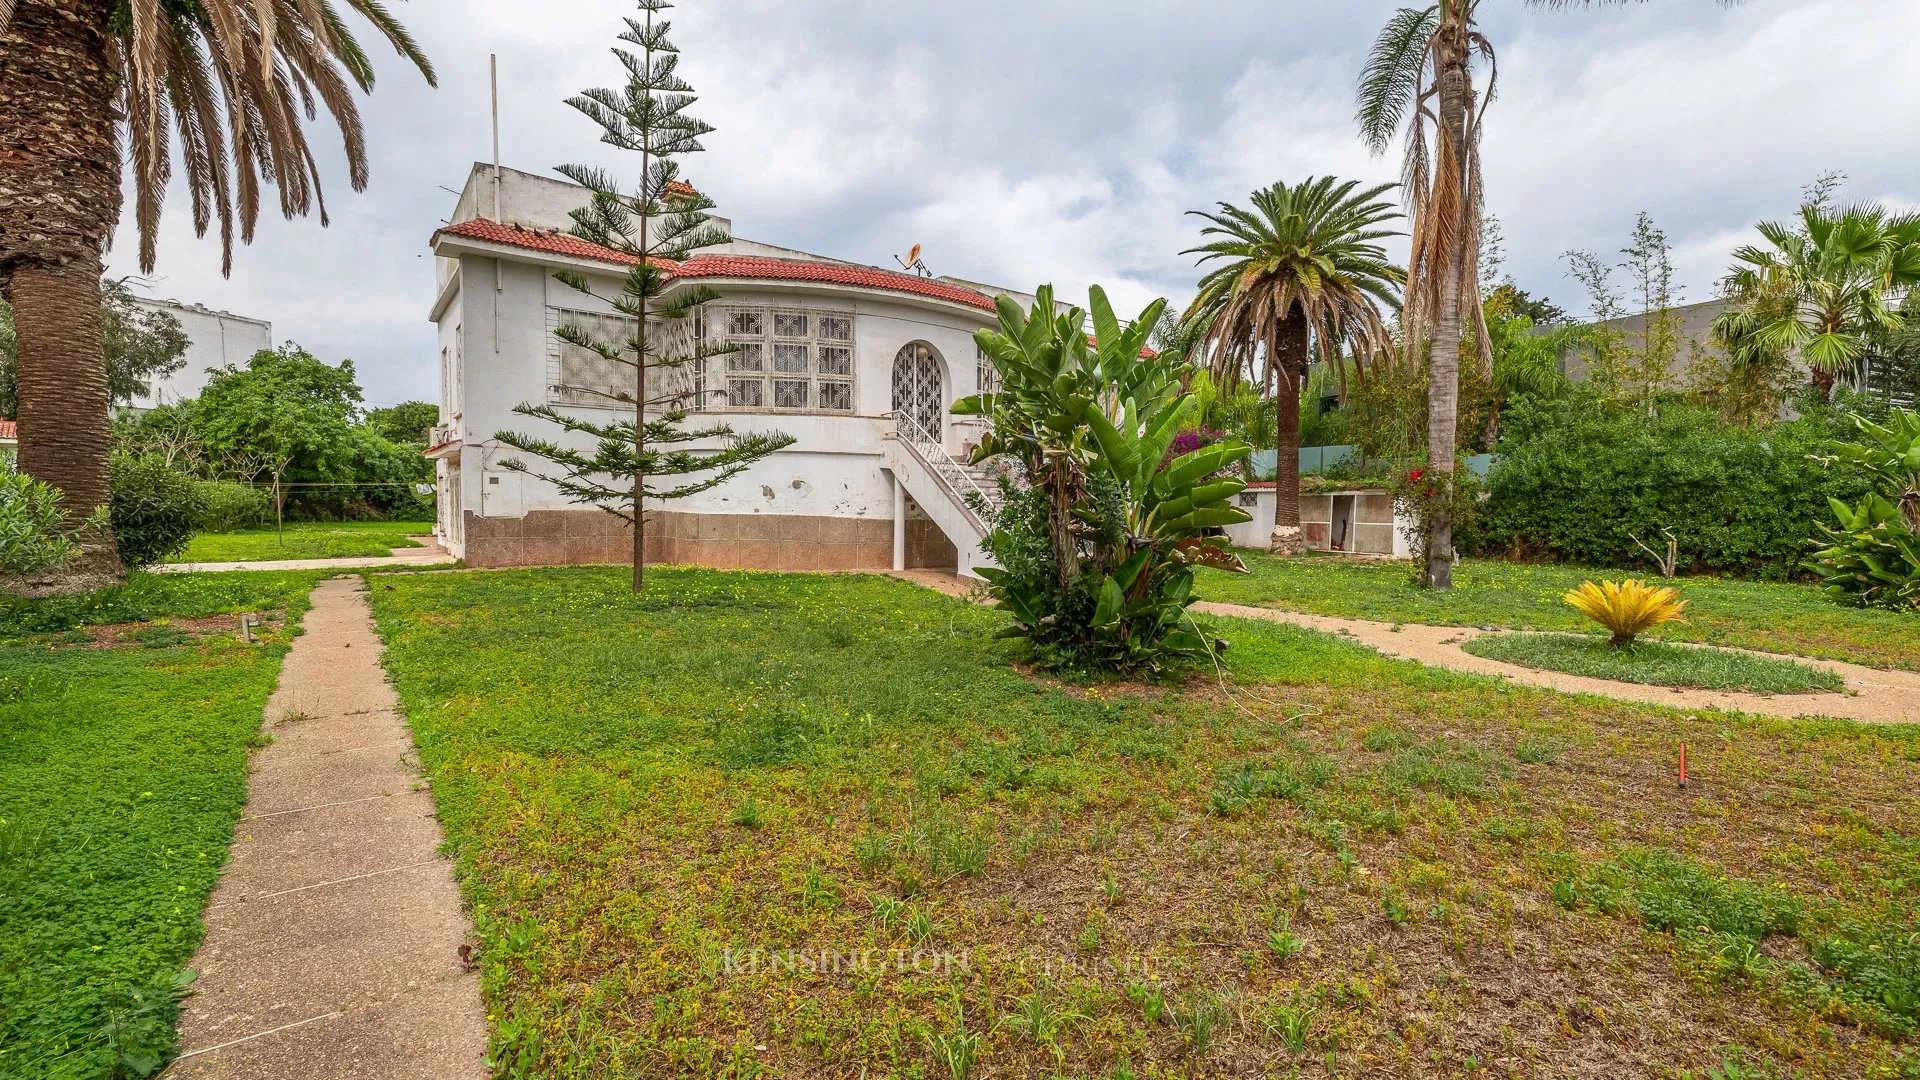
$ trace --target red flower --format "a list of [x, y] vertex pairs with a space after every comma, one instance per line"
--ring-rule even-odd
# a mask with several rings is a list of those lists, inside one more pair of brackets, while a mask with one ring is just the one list
[[1409, 482], [1419, 482], [1425, 473], [1425, 468], [1413, 468], [1407, 475]]

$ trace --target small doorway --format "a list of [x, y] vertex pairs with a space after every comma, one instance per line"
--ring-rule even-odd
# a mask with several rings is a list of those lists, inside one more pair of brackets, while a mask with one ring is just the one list
[[904, 346], [895, 357], [892, 375], [892, 407], [903, 429], [911, 427], [906, 433], [920, 440], [938, 443], [943, 440], [945, 407], [940, 354], [927, 342], [917, 341]]

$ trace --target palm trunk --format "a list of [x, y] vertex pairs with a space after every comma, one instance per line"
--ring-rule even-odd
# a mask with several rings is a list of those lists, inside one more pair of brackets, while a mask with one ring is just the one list
[[[1456, 12], [1448, 17], [1460, 19], [1457, 34], [1443, 29], [1438, 36], [1439, 93], [1438, 148], [1432, 203], [1456, 220], [1437, 223], [1442, 238], [1439, 253], [1433, 339], [1429, 344], [1428, 426], [1428, 468], [1441, 492], [1451, 492], [1457, 442], [1459, 371], [1463, 321], [1461, 269], [1473, 215], [1464, 177], [1466, 124], [1470, 85], [1466, 68], [1467, 52], [1465, 17]], [[1432, 508], [1425, 579], [1430, 587], [1451, 588], [1453, 549], [1451, 512], [1444, 499]]]
[[1301, 532], [1299, 451], [1300, 447], [1300, 397], [1309, 360], [1310, 332], [1305, 315], [1296, 307], [1279, 329], [1271, 362], [1276, 372], [1276, 412], [1275, 517], [1269, 544], [1270, 554], [1298, 555], [1304, 548]]
[[[88, 519], [109, 501], [108, 385], [101, 331], [101, 252], [117, 221], [120, 199], [114, 73], [109, 62], [107, 33], [113, 0], [22, 0], [0, 41], [0, 294], [14, 306], [18, 348], [19, 467], [64, 492], [63, 508], [72, 522]], [[86, 591], [125, 577], [110, 530], [89, 533], [80, 557], [59, 571], [22, 584], [21, 590], [49, 596]]]

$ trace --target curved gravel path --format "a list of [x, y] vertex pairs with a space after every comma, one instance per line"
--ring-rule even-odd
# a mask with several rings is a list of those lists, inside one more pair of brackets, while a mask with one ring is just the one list
[[1464, 651], [1461, 644], [1483, 634], [1507, 631], [1407, 623], [1395, 624], [1324, 616], [1271, 608], [1200, 601], [1193, 609], [1215, 615], [1261, 619], [1334, 633], [1389, 655], [1448, 669], [1507, 678], [1514, 682], [1572, 693], [1584, 693], [1687, 709], [1722, 709], [1786, 717], [1829, 717], [1879, 724], [1920, 723], [1920, 673], [1876, 669], [1848, 663], [1800, 657], [1780, 657], [1835, 672], [1844, 678], [1848, 691], [1774, 695], [1740, 692], [1662, 687], [1540, 670], [1480, 657]]

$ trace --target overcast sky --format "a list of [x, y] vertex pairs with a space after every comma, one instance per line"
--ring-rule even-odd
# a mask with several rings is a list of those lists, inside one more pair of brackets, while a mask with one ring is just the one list
[[[884, 266], [918, 242], [932, 271], [1023, 288], [1050, 281], [1071, 297], [1100, 282], [1126, 311], [1162, 294], [1183, 303], [1192, 290], [1196, 220], [1182, 215], [1276, 181], [1326, 174], [1383, 182], [1397, 178], [1398, 158], [1373, 159], [1358, 142], [1352, 120], [1354, 75], [1393, 2], [1289, 0], [690, 0], [672, 12], [685, 74], [703, 98], [693, 112], [719, 129], [682, 168], [746, 237]], [[1710, 0], [1669, 0], [1591, 13], [1545, 12], [1512, 0], [1484, 0], [1483, 28], [1498, 50], [1501, 80], [1483, 145], [1489, 208], [1504, 224], [1508, 275], [1578, 313], [1586, 302], [1559, 259], [1571, 247], [1615, 253], [1642, 208], [1671, 234], [1685, 300], [1704, 299], [1755, 220], [1791, 213], [1800, 188], [1822, 169], [1848, 172], [1847, 197], [1920, 206], [1920, 3], [1915, 0], [1754, 0], [1730, 10]], [[597, 143], [595, 128], [563, 103], [574, 91], [620, 81], [609, 49], [629, 0], [414, 0], [393, 5], [439, 68], [436, 91], [366, 36], [382, 75], [364, 109], [373, 164], [369, 190], [351, 193], [324, 118], [313, 130], [325, 164], [332, 225], [263, 217], [255, 244], [236, 252], [232, 279], [222, 279], [216, 242], [195, 240], [181, 193], [170, 200], [151, 293], [271, 320], [276, 338], [296, 340], [327, 360], [354, 359], [371, 405], [437, 395], [430, 234], [446, 217], [473, 161], [488, 158], [487, 56], [500, 54], [504, 164], [534, 172], [583, 161], [631, 171], [636, 162]], [[133, 273], [136, 244], [124, 228], [109, 263], [116, 274]]]

